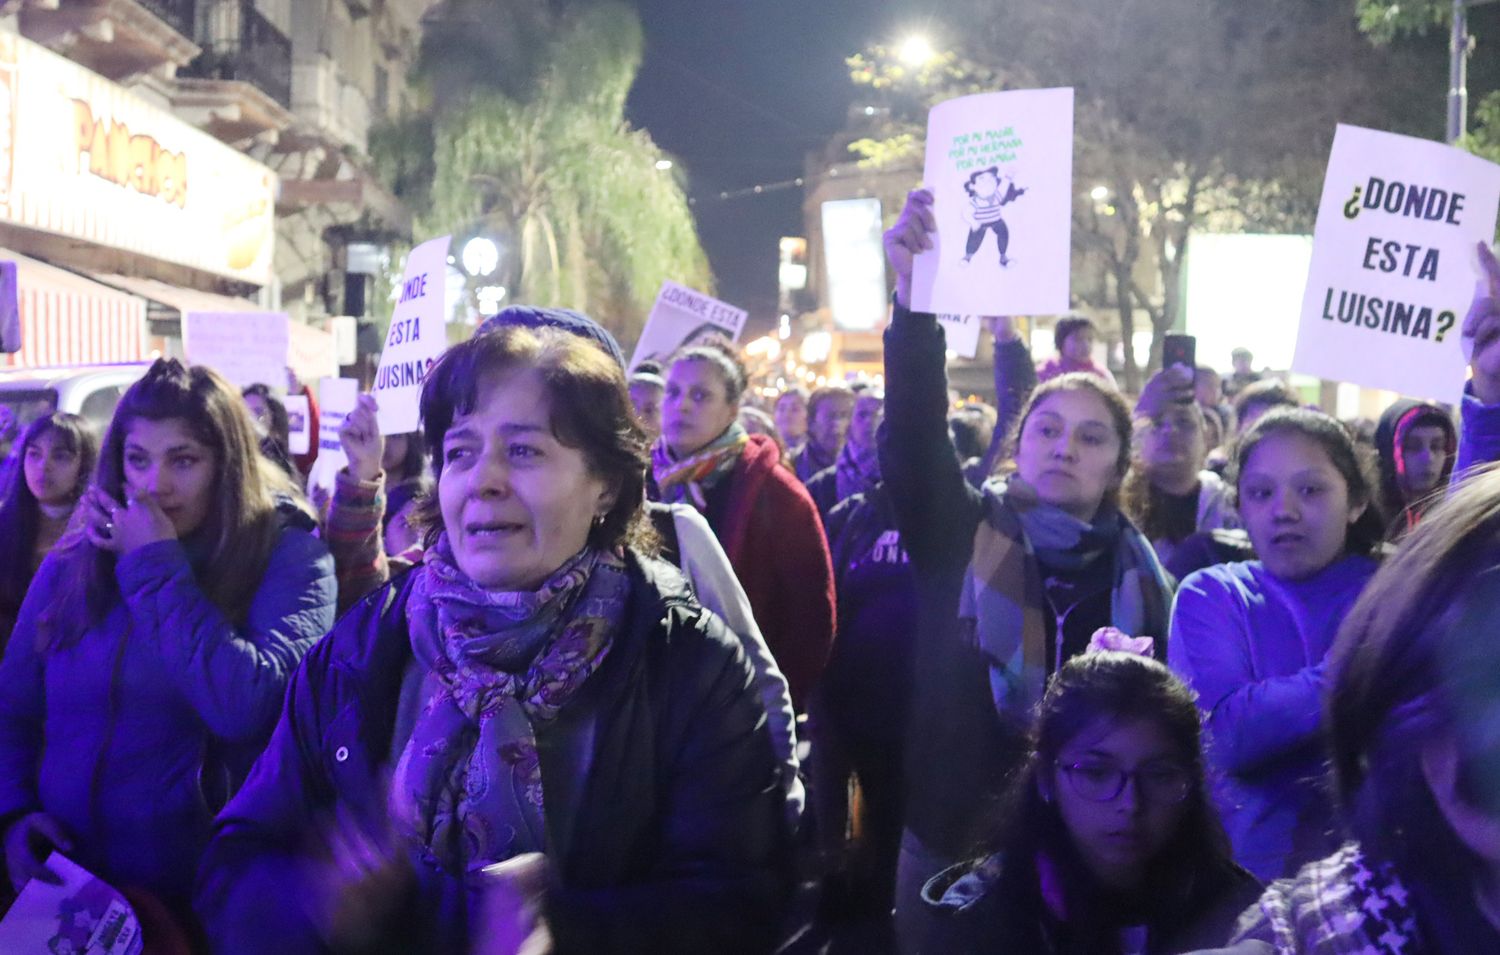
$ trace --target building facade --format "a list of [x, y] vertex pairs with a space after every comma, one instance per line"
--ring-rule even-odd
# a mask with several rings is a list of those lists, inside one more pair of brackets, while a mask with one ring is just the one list
[[[118, 294], [140, 300], [144, 314], [137, 348], [83, 348], [95, 336], [132, 339], [130, 329], [58, 324], [21, 294], [22, 322], [76, 339], [80, 347], [47, 350], [50, 362], [141, 357], [180, 350], [180, 317], [185, 310], [284, 311], [293, 319], [293, 370], [326, 372], [335, 353], [329, 320], [350, 311], [345, 279], [349, 246], [385, 243], [410, 231], [409, 214], [374, 179], [367, 156], [370, 128], [415, 106], [406, 79], [419, 47], [421, 17], [432, 0], [0, 0], [0, 257], [18, 260], [22, 293], [65, 270], [78, 279], [69, 294], [118, 304]], [[10, 363], [40, 364], [23, 349]], [[89, 306], [60, 305], [88, 314]]]

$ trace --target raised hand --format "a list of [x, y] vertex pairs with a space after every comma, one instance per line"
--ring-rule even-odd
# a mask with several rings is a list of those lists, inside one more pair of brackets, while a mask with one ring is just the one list
[[991, 334], [997, 343], [1015, 341], [1020, 337], [1015, 318], [1011, 316], [984, 316], [982, 320], [986, 328]]
[[1500, 404], [1500, 263], [1486, 242], [1478, 245], [1481, 276], [1471, 307], [1463, 323], [1462, 332], [1466, 352], [1468, 353], [1475, 395], [1485, 405]]
[[54, 849], [66, 852], [71, 850], [72, 844], [60, 823], [45, 813], [34, 812], [21, 817], [6, 830], [4, 837], [5, 859], [8, 877], [14, 890], [18, 893], [33, 877], [51, 884], [60, 884], [61, 880], [45, 866], [45, 862]]
[[177, 538], [176, 531], [170, 519], [152, 497], [144, 491], [137, 491], [122, 504], [101, 488], [92, 487], [84, 494], [82, 520], [86, 536], [98, 548], [117, 554], [125, 554], [152, 543]]
[[478, 877], [479, 909], [471, 924], [472, 947], [469, 955], [544, 955], [552, 950], [551, 936], [542, 915], [551, 874], [547, 858], [541, 853], [527, 853], [482, 869]]
[[919, 189], [909, 193], [904, 208], [896, 223], [884, 233], [883, 242], [886, 254], [896, 277], [896, 298], [901, 305], [909, 307], [911, 279], [914, 256], [933, 247], [931, 235], [938, 230], [932, 208], [934, 198], [931, 190]]
[[336, 950], [361, 950], [379, 942], [383, 930], [415, 884], [416, 876], [405, 853], [396, 849], [389, 834], [372, 834], [349, 812], [340, 812], [323, 818], [318, 830], [327, 852], [326, 861], [314, 868], [312, 882], [321, 890], [303, 901], [310, 906], [309, 914], [322, 939]]
[[1154, 419], [1173, 405], [1191, 405], [1194, 401], [1195, 371], [1184, 365], [1176, 364], [1161, 370], [1151, 377], [1143, 388], [1136, 406], [1136, 414]]
[[344, 418], [339, 430], [339, 438], [349, 462], [348, 467], [350, 475], [360, 481], [372, 481], [381, 475], [385, 441], [379, 429], [377, 417], [378, 406], [376, 400], [368, 394], [360, 394], [357, 399], [355, 408]]

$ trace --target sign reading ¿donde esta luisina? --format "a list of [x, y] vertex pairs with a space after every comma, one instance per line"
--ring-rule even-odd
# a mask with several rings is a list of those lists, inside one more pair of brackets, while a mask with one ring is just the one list
[[1292, 369], [1322, 378], [1395, 391], [1412, 397], [1454, 403], [1461, 400], [1466, 361], [1461, 344], [1462, 324], [1478, 279], [1477, 244], [1493, 240], [1500, 204], [1500, 167], [1456, 148], [1430, 141], [1340, 124], [1336, 132], [1318, 216], [1310, 269]]
[[447, 347], [445, 322], [448, 312], [446, 298], [447, 259], [451, 238], [445, 236], [425, 243], [412, 250], [408, 256], [399, 296], [387, 334], [384, 350], [371, 392], [377, 402], [380, 431], [384, 435], [411, 433], [418, 429], [420, 392], [427, 373]]

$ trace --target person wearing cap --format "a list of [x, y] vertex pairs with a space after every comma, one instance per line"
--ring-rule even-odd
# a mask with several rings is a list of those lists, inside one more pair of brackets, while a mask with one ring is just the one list
[[1223, 390], [1226, 398], [1233, 399], [1246, 388], [1263, 380], [1265, 375], [1253, 369], [1254, 356], [1250, 349], [1243, 347], [1235, 347], [1231, 353], [1233, 372], [1223, 383]]
[[661, 432], [661, 404], [665, 386], [660, 367], [656, 362], [642, 362], [631, 374], [629, 380], [629, 393], [638, 418], [649, 437], [654, 440]]

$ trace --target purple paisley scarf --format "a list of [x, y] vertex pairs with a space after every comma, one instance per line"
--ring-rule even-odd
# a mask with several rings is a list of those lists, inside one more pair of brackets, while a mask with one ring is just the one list
[[552, 719], [604, 660], [625, 613], [629, 582], [619, 558], [587, 548], [563, 565], [537, 591], [499, 592], [482, 589], [457, 568], [446, 533], [426, 555], [406, 610], [415, 658], [427, 669], [422, 686], [423, 706], [396, 768], [390, 799], [391, 817], [426, 861], [459, 875], [525, 852], [545, 850], [544, 797], [533, 724]]

